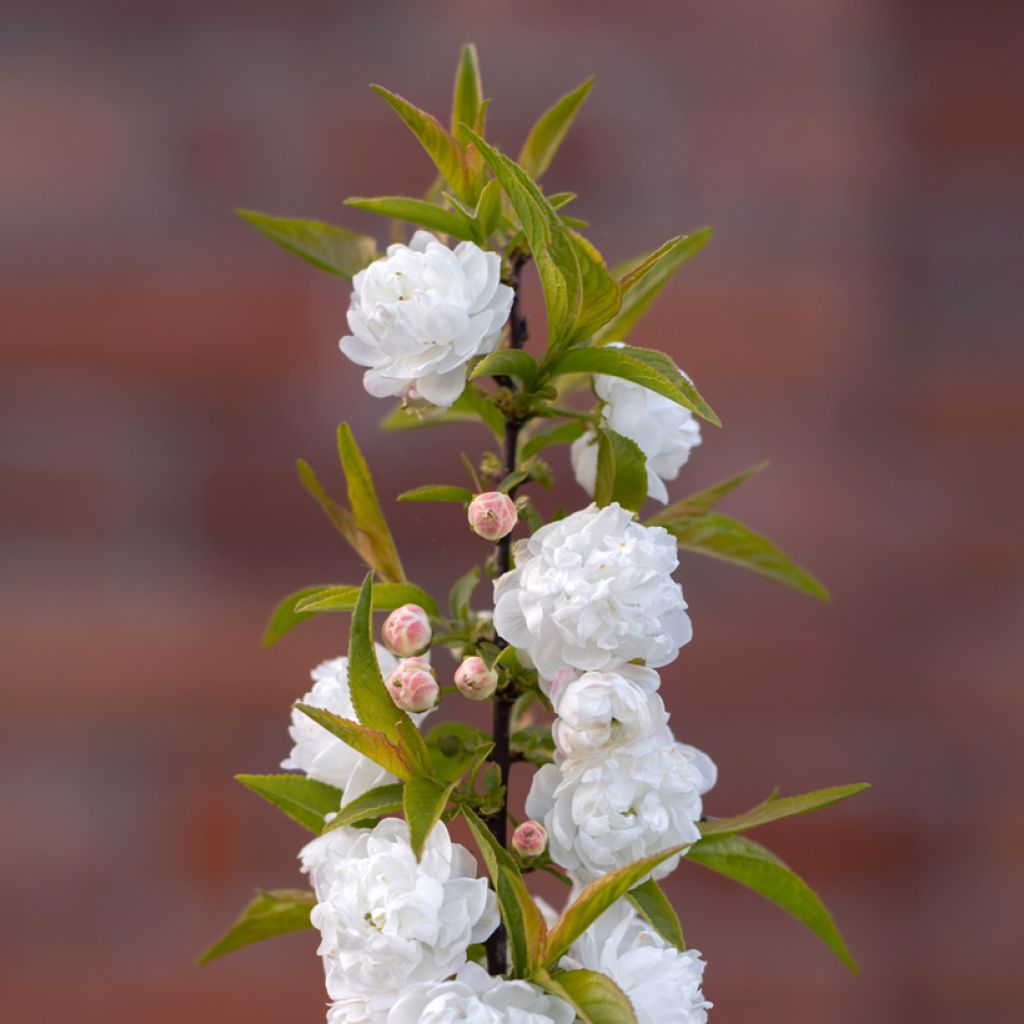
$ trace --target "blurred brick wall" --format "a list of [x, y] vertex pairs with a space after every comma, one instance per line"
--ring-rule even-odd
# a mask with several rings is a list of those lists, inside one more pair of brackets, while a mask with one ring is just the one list
[[[718, 237], [663, 298], [641, 337], [670, 351], [698, 381], [728, 426], [707, 433], [677, 491], [696, 489], [768, 456], [775, 466], [730, 503], [822, 575], [837, 597], [827, 608], [726, 567], [688, 557], [681, 568], [697, 632], [665, 683], [680, 733], [712, 753], [722, 769], [711, 811], [733, 813], [766, 794], [866, 778], [876, 789], [848, 806], [768, 830], [764, 837], [827, 897], [865, 970], [854, 980], [800, 927], [744, 891], [685, 867], [673, 881], [690, 941], [705, 951], [715, 1021], [1001, 1023], [1020, 1020], [1021, 802], [1021, 508], [1024, 107], [1019, 57], [1024, 23], [1021, 4], [797, 0], [774, 3], [343, 3], [324, 0], [62, 0], [42, 7], [14, 0], [0, 17], [0, 248], [3, 360], [0, 376], [0, 645], [2, 794], [0, 994], [8, 1021], [320, 1021], [324, 997], [312, 937], [292, 937], [194, 972], [188, 961], [233, 916], [255, 885], [293, 885], [299, 833], [230, 781], [235, 770], [271, 770], [287, 750], [286, 715], [314, 663], [343, 649], [343, 621], [313, 622], [268, 653], [257, 644], [266, 613], [282, 593], [304, 583], [357, 580], [359, 568], [294, 482], [291, 461], [302, 454], [336, 482], [331, 437], [341, 417], [353, 422], [387, 497], [427, 479], [455, 479], [458, 458], [438, 432], [398, 439], [373, 433], [382, 410], [336, 352], [348, 291], [254, 236], [230, 212], [240, 205], [371, 226], [339, 205], [345, 195], [416, 192], [430, 179], [416, 145], [365, 84], [378, 80], [443, 114], [459, 43], [479, 42], [496, 139], [511, 150], [550, 99], [595, 71], [600, 81], [547, 184], [575, 190], [594, 239], [614, 261], [653, 247], [670, 234], [710, 222]], [[442, 590], [471, 551], [451, 513], [401, 509], [393, 517], [414, 578]], [[411, 549], [416, 520], [431, 542]]]

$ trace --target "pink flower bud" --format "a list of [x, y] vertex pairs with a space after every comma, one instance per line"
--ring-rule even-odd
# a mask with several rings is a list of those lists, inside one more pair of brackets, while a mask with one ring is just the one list
[[422, 653], [428, 649], [432, 638], [432, 631], [428, 615], [423, 608], [414, 604], [407, 604], [391, 612], [386, 619], [382, 628], [382, 638], [387, 648], [400, 657], [411, 657]]
[[486, 700], [495, 692], [498, 682], [498, 673], [492, 669], [488, 669], [486, 664], [480, 656], [471, 656], [464, 659], [455, 674], [454, 680], [456, 686], [463, 696], [471, 700], [480, 701]]
[[547, 832], [543, 825], [534, 820], [527, 820], [518, 826], [513, 833], [512, 844], [515, 851], [524, 857], [531, 858], [539, 856], [545, 851], [547, 844]]
[[396, 706], [408, 712], [419, 713], [428, 711], [437, 705], [439, 697], [439, 688], [434, 671], [425, 658], [411, 657], [400, 661], [396, 669], [388, 676], [385, 685]]
[[497, 491], [493, 491], [476, 495], [468, 507], [468, 519], [471, 529], [480, 536], [494, 543], [511, 533], [517, 523], [518, 515], [515, 504], [508, 495]]

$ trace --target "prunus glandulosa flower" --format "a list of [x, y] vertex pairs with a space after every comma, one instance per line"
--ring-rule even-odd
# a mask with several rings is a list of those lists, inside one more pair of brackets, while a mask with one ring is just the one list
[[495, 626], [500, 637], [528, 653], [541, 675], [550, 679], [559, 668], [568, 666], [582, 671], [603, 670], [638, 658], [654, 669], [670, 662], [693, 635], [681, 587], [671, 576], [678, 564], [676, 541], [665, 529], [637, 524], [629, 511], [613, 503], [601, 509], [595, 504], [537, 530], [531, 537], [516, 546], [516, 568], [495, 581]]
[[350, 334], [339, 341], [342, 352], [358, 365], [368, 367], [363, 379], [367, 392], [376, 397], [396, 396], [421, 399], [438, 406], [449, 407], [463, 391], [469, 359], [493, 351], [511, 309], [513, 290], [500, 282], [502, 257], [465, 240], [452, 251], [427, 231], [416, 231], [409, 245], [389, 245], [387, 255], [355, 274], [348, 318]]

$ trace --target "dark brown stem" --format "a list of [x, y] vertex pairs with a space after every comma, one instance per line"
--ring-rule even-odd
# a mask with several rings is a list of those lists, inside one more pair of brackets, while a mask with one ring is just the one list
[[[503, 689], [494, 695], [492, 711], [492, 736], [495, 746], [489, 759], [499, 767], [504, 796], [501, 808], [487, 819], [487, 824], [494, 838], [503, 848], [507, 848], [508, 787], [511, 761], [510, 748], [511, 711], [515, 700], [515, 694]], [[509, 348], [522, 348], [528, 338], [527, 323], [520, 306], [521, 272], [527, 258], [521, 254], [513, 256], [510, 283], [514, 293], [510, 316]], [[488, 970], [491, 975], [503, 975], [508, 969], [507, 937], [503, 926], [499, 926], [486, 944]], [[503, 458], [505, 475], [516, 471], [518, 441], [523, 422], [513, 415], [506, 415]], [[511, 536], [498, 541], [495, 562], [496, 573], [499, 577], [511, 569]], [[512, 388], [513, 382], [507, 378], [500, 378], [498, 382], [504, 387]], [[496, 637], [498, 647], [508, 646], [502, 637]], [[509, 495], [514, 498], [515, 488], [510, 488]]]

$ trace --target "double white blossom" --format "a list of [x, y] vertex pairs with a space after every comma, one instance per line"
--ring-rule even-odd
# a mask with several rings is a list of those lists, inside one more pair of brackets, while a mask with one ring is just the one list
[[[639, 859], [677, 845], [691, 844], [701, 837], [696, 824], [702, 813], [702, 795], [714, 785], [718, 773], [712, 760], [696, 748], [674, 741], [666, 726], [635, 744], [603, 748], [601, 756], [579, 759], [557, 755], [553, 764], [545, 765], [535, 774], [526, 803], [527, 815], [542, 822], [549, 835], [549, 849], [552, 859], [583, 883]], [[663, 878], [677, 866], [681, 855], [675, 855], [656, 867], [650, 877]]]
[[501, 257], [464, 240], [452, 251], [429, 232], [417, 230], [410, 243], [389, 245], [386, 255], [354, 275], [353, 292], [347, 318], [351, 334], [340, 340], [341, 351], [358, 365], [365, 366], [364, 387], [374, 397], [396, 396], [420, 398], [440, 407], [449, 407], [464, 390], [467, 361], [493, 350], [510, 313], [514, 291], [500, 282]]
[[512, 981], [493, 977], [475, 963], [467, 963], [453, 980], [415, 989], [401, 996], [387, 1016], [387, 1024], [572, 1024], [576, 1013], [565, 1001], [547, 994], [531, 983], [519, 980]]
[[318, 951], [324, 960], [328, 992], [354, 1020], [377, 1020], [408, 987], [444, 980], [466, 963], [468, 945], [484, 941], [498, 925], [496, 901], [485, 880], [476, 877], [476, 861], [466, 848], [452, 842], [444, 823], [437, 824], [429, 836], [419, 863], [410, 847], [408, 825], [401, 819], [387, 818], [371, 829], [337, 828], [313, 840], [300, 854], [303, 870], [309, 874], [318, 900], [310, 916], [322, 936]]
[[559, 668], [570, 667], [583, 671], [604, 670], [638, 658], [654, 669], [671, 662], [693, 633], [680, 585], [670, 576], [678, 564], [676, 541], [664, 529], [637, 524], [629, 511], [614, 503], [600, 509], [595, 504], [543, 527], [516, 547], [516, 568], [495, 581], [495, 627], [501, 637], [529, 654], [541, 675], [550, 679]]
[[582, 968], [603, 973], [612, 978], [631, 1002], [639, 1024], [707, 1024], [707, 1010], [713, 1005], [704, 998], [701, 987], [705, 965], [698, 950], [691, 949], [683, 952], [668, 944], [641, 919], [624, 901], [620, 900], [601, 916], [573, 945], [560, 965], [569, 969]]
[[[664, 482], [675, 480], [693, 448], [701, 443], [700, 423], [691, 411], [668, 398], [631, 381], [598, 373], [594, 378], [594, 390], [603, 403], [602, 416], [605, 423], [612, 430], [634, 441], [645, 455], [649, 497], [666, 504], [669, 496]], [[597, 446], [595, 433], [589, 431], [574, 442], [570, 451], [573, 470], [578, 482], [591, 497], [595, 493], [597, 464]]]

